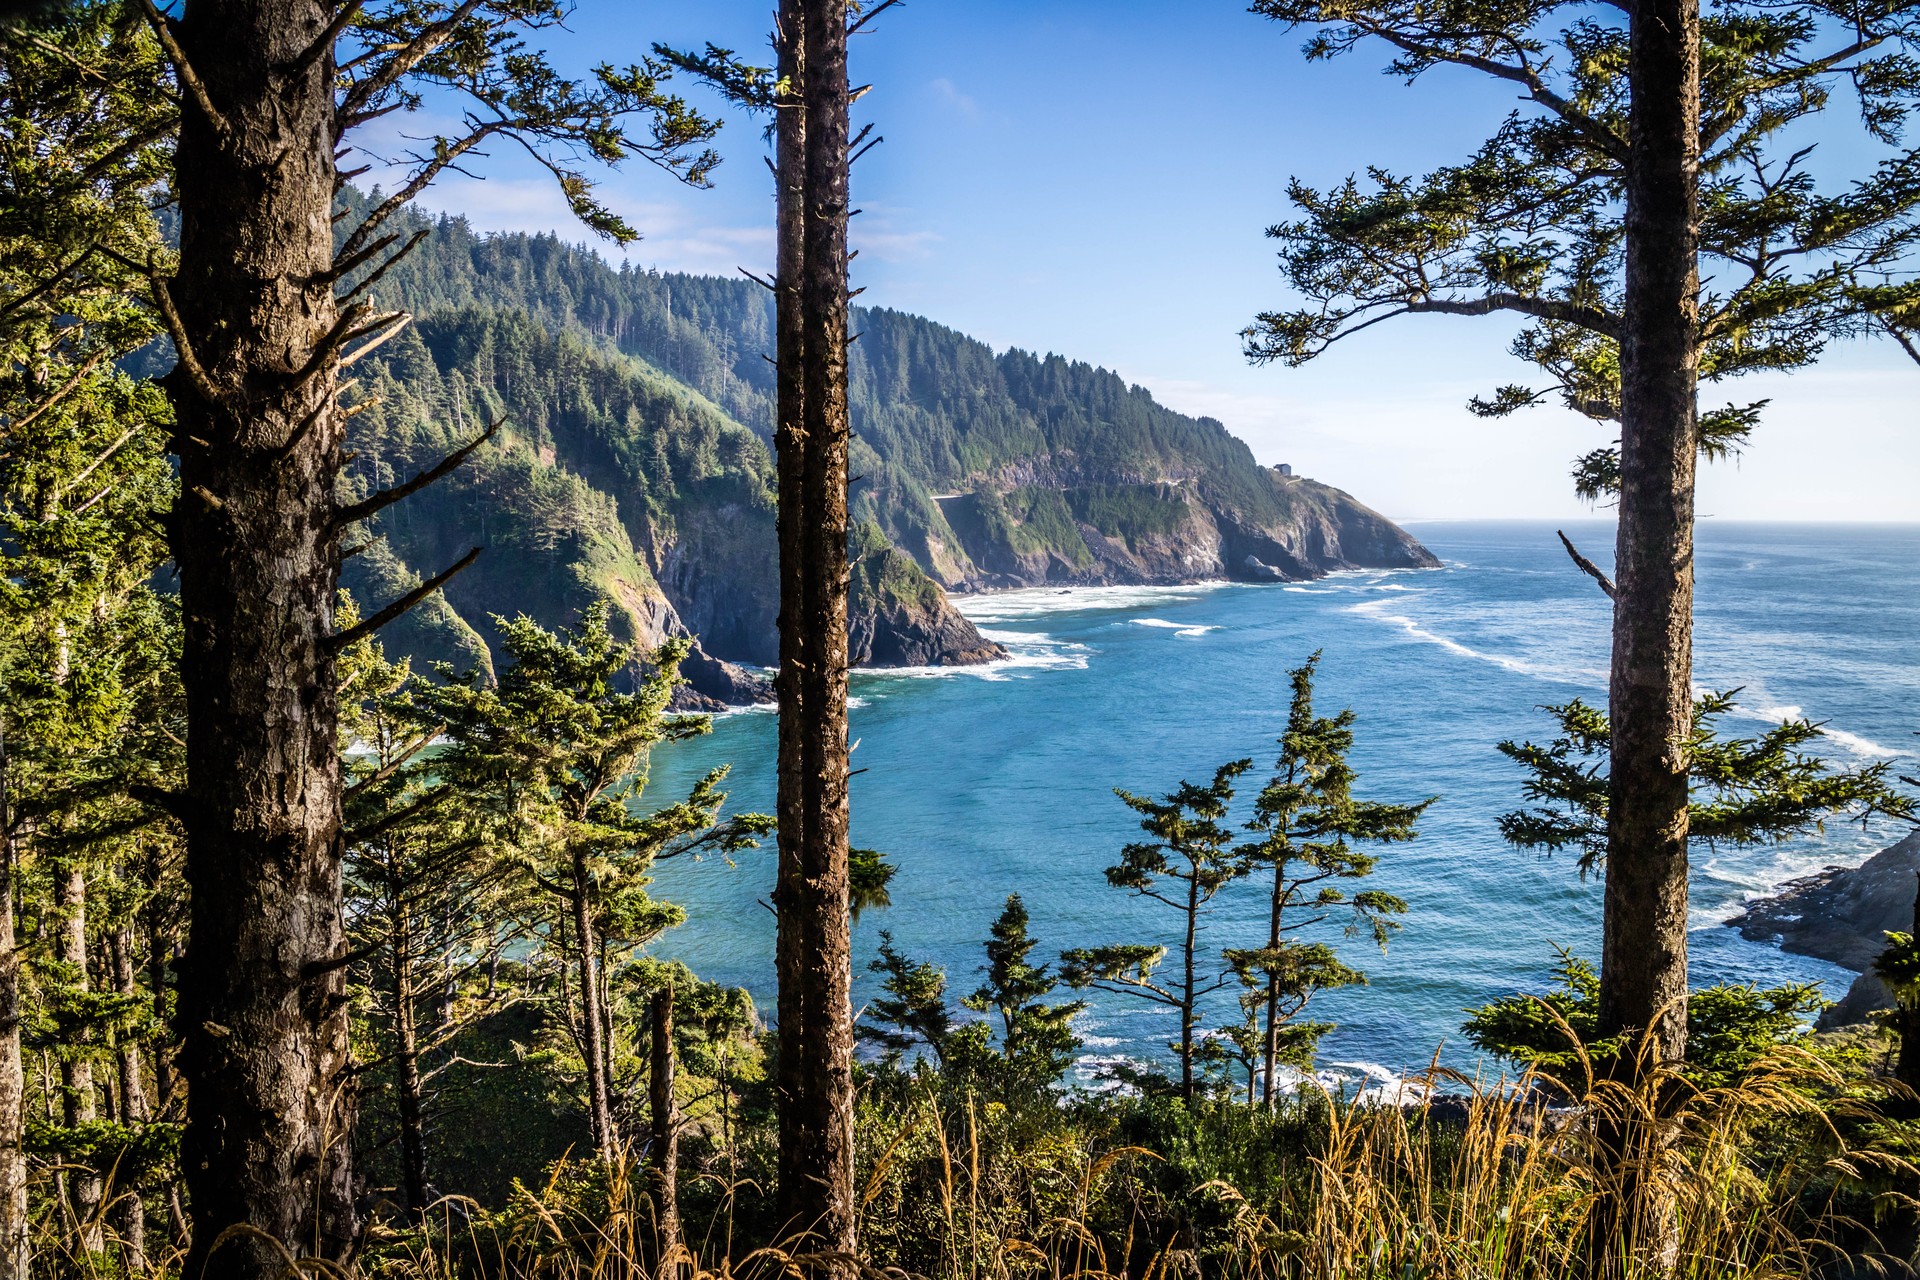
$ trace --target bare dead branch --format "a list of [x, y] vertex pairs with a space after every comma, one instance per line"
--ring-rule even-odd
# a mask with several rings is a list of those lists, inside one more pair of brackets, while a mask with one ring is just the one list
[[422, 228], [406, 241], [402, 246], [358, 283], [341, 296], [338, 301], [347, 302], [357, 298], [375, 285], [395, 266], [409, 255], [430, 233], [430, 229]]
[[176, 37], [171, 20], [161, 13], [152, 0], [138, 0], [141, 9], [173, 67], [180, 84], [208, 124], [219, 137], [226, 138], [231, 132], [230, 124], [214, 104], [204, 83], [192, 66]]
[[1575, 564], [1584, 572], [1593, 578], [1606, 596], [1610, 599], [1615, 598], [1615, 588], [1613, 583], [1599, 567], [1581, 554], [1564, 532], [1557, 531], [1560, 540]]
[[442, 45], [479, 5], [480, 0], [468, 0], [441, 20], [424, 28], [410, 41], [396, 52], [384, 67], [351, 87], [336, 110], [335, 123], [336, 139], [355, 123], [369, 102], [396, 83], [429, 54]]
[[407, 762], [432, 743], [446, 729], [444, 724], [416, 739], [405, 747], [393, 758], [373, 773], [345, 788], [342, 793], [343, 799], [350, 799], [368, 788], [387, 780], [404, 767]]
[[338, 653], [403, 615], [442, 587], [455, 576], [473, 563], [481, 555], [482, 548], [474, 547], [456, 563], [356, 625], [326, 638], [323, 643], [329, 653]]
[[493, 421], [475, 438], [448, 455], [439, 462], [403, 484], [379, 491], [363, 500], [341, 508], [334, 517], [335, 527], [341, 529], [375, 514], [438, 480], [456, 468], [479, 447], [493, 437], [505, 420], [504, 415]]

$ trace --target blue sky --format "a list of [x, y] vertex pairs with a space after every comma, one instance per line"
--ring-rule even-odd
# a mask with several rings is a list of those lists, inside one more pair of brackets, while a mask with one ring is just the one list
[[[1290, 174], [1324, 185], [1373, 163], [1406, 172], [1461, 158], [1514, 103], [1511, 91], [1470, 73], [1435, 72], [1411, 88], [1379, 74], [1381, 52], [1365, 48], [1332, 63], [1306, 64], [1295, 36], [1225, 0], [907, 0], [854, 43], [854, 82], [875, 85], [856, 109], [887, 139], [856, 167], [855, 278], [869, 302], [921, 313], [992, 343], [1060, 353], [1112, 367], [1177, 409], [1219, 417], [1266, 462], [1286, 461], [1399, 518], [1564, 517], [1584, 513], [1566, 478], [1571, 458], [1603, 441], [1602, 430], [1555, 407], [1485, 423], [1463, 409], [1469, 395], [1528, 375], [1504, 350], [1514, 327], [1501, 319], [1410, 318], [1379, 326], [1302, 370], [1248, 367], [1236, 334], [1256, 311], [1287, 303], [1264, 227], [1289, 215], [1284, 189]], [[1752, 451], [1703, 476], [1700, 513], [1722, 519], [1905, 520], [1920, 518], [1920, 370], [1886, 343], [1839, 345], [1815, 370], [1745, 381], [1731, 396], [1774, 399]], [[715, 273], [770, 265], [772, 191], [758, 125], [734, 118], [723, 132], [713, 190], [687, 191], [647, 165], [605, 176], [603, 192], [645, 235], [627, 254], [636, 264]], [[771, 0], [581, 0], [567, 29], [543, 40], [564, 67], [635, 60], [656, 40], [692, 47], [708, 40], [763, 59]], [[464, 213], [482, 230], [551, 230], [584, 239], [541, 172], [501, 150], [423, 197], [425, 206]], [[1822, 149], [1834, 169], [1869, 155], [1838, 128]], [[430, 120], [392, 127], [422, 133]]]

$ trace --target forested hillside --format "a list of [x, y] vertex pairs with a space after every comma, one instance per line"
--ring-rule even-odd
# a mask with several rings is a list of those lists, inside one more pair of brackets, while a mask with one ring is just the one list
[[[381, 302], [412, 311], [419, 323], [367, 362], [349, 483], [367, 491], [405, 478], [498, 418], [502, 428], [454, 477], [399, 504], [376, 527], [382, 538], [349, 563], [348, 584], [371, 599], [387, 599], [479, 544], [489, 549], [436, 603], [396, 627], [389, 638], [403, 652], [485, 665], [494, 644], [490, 615], [524, 610], [549, 622], [568, 618], [592, 597], [611, 596], [636, 634], [695, 633], [703, 645], [688, 668], [701, 692], [728, 700], [750, 695], [750, 685], [705, 656], [760, 665], [774, 661], [776, 604], [773, 544], [771, 302], [754, 282], [619, 269], [552, 236], [477, 236], [458, 218], [409, 226], [430, 233], [373, 291]], [[1176, 414], [1105, 369], [1015, 350], [996, 356], [986, 345], [916, 316], [878, 309], [857, 313], [852, 379], [856, 486], [855, 657], [876, 665], [923, 665], [988, 660], [999, 652], [946, 603], [943, 591], [1047, 583], [1171, 582], [1213, 577], [1300, 579], [1342, 567], [1433, 563], [1408, 535], [1339, 491], [1265, 468], [1218, 422]]]

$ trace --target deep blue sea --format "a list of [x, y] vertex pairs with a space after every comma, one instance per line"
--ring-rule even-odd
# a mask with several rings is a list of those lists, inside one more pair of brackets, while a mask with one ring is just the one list
[[[1551, 734], [1538, 706], [1580, 696], [1603, 704], [1610, 606], [1541, 523], [1424, 522], [1408, 526], [1445, 564], [1436, 571], [1354, 571], [1307, 584], [1034, 590], [958, 599], [963, 610], [1014, 656], [990, 667], [855, 675], [853, 837], [898, 862], [891, 908], [865, 915], [855, 931], [856, 1010], [874, 987], [865, 967], [884, 928], [907, 953], [943, 964], [956, 997], [976, 986], [981, 939], [1010, 891], [1025, 896], [1043, 952], [1110, 941], [1174, 941], [1166, 912], [1108, 887], [1101, 873], [1138, 829], [1112, 788], [1160, 793], [1241, 756], [1269, 766], [1287, 712], [1289, 668], [1322, 649], [1318, 708], [1357, 711], [1359, 793], [1393, 801], [1438, 795], [1415, 844], [1387, 848], [1373, 883], [1409, 901], [1404, 928], [1384, 955], [1358, 940], [1339, 943], [1372, 984], [1321, 996], [1313, 1010], [1340, 1026], [1323, 1044], [1323, 1066], [1353, 1084], [1423, 1067], [1438, 1050], [1455, 1067], [1476, 1062], [1457, 1030], [1465, 1010], [1493, 996], [1547, 986], [1558, 945], [1597, 959], [1601, 884], [1580, 878], [1572, 856], [1543, 857], [1504, 846], [1495, 819], [1521, 802], [1519, 771], [1494, 750], [1499, 739]], [[1742, 689], [1728, 731], [1757, 732], [1770, 720], [1802, 715], [1827, 724], [1826, 752], [1847, 763], [1914, 756], [1920, 742], [1920, 527], [1707, 523], [1699, 529], [1696, 679], [1702, 688]], [[1829, 863], [1856, 863], [1897, 836], [1891, 829], [1842, 826], [1780, 847], [1695, 853], [1691, 947], [1694, 983], [1819, 981], [1837, 998], [1851, 973], [1744, 940], [1721, 924], [1749, 897]], [[746, 987], [772, 1013], [772, 849], [725, 860], [662, 864], [655, 891], [687, 906], [689, 921], [657, 945], [708, 978]], [[662, 804], [711, 764], [731, 761], [734, 807], [773, 810], [775, 717], [748, 711], [720, 717], [711, 736], [656, 758], [650, 794]], [[1101, 1055], [1161, 1056], [1174, 1023], [1162, 1008], [1102, 997], [1078, 1022], [1092, 1069]], [[1204, 923], [1209, 948], [1259, 945], [1264, 933], [1265, 887], [1246, 881], [1224, 890]], [[1592, 559], [1611, 561], [1612, 525], [1594, 521], [1562, 526]], [[1215, 1022], [1232, 1019], [1231, 992], [1221, 992]]]

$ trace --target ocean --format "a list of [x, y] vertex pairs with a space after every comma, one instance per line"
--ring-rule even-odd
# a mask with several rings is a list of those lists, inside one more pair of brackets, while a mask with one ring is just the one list
[[[1369, 885], [1403, 896], [1410, 908], [1388, 950], [1328, 934], [1371, 984], [1320, 995], [1311, 1012], [1339, 1026], [1322, 1044], [1322, 1068], [1343, 1086], [1376, 1087], [1435, 1059], [1468, 1071], [1481, 1064], [1458, 1030], [1467, 1010], [1496, 996], [1548, 987], [1559, 946], [1597, 961], [1602, 887], [1567, 855], [1543, 856], [1505, 846], [1495, 821], [1522, 803], [1520, 770], [1494, 749], [1498, 740], [1552, 735], [1541, 706], [1580, 697], [1604, 705], [1610, 604], [1559, 547], [1553, 524], [1425, 521], [1407, 526], [1444, 562], [1436, 571], [1353, 571], [1306, 584], [1041, 589], [956, 598], [956, 603], [1012, 656], [988, 667], [855, 673], [853, 839], [898, 863], [890, 908], [864, 914], [855, 931], [855, 1009], [876, 989], [867, 968], [884, 928], [903, 952], [944, 966], [955, 998], [977, 986], [981, 940], [1010, 892], [1023, 894], [1042, 955], [1101, 942], [1175, 942], [1177, 917], [1108, 886], [1102, 873], [1138, 829], [1113, 788], [1158, 794], [1250, 755], [1249, 800], [1272, 763], [1288, 707], [1288, 670], [1322, 650], [1316, 706], [1356, 711], [1358, 795], [1402, 802], [1438, 795], [1415, 843], [1387, 848]], [[1768, 722], [1802, 714], [1827, 726], [1822, 752], [1849, 764], [1914, 758], [1920, 739], [1920, 527], [1706, 523], [1698, 531], [1695, 678], [1701, 688], [1741, 690], [1724, 732], [1759, 732]], [[1694, 984], [1816, 982], [1837, 999], [1853, 975], [1835, 966], [1747, 941], [1722, 925], [1747, 899], [1828, 864], [1856, 863], [1899, 836], [1893, 828], [1843, 825], [1775, 847], [1694, 851], [1690, 947]], [[661, 863], [654, 892], [687, 907], [688, 921], [654, 946], [709, 979], [747, 988], [770, 1018], [773, 1000], [772, 847], [733, 858]], [[773, 811], [775, 717], [747, 710], [717, 718], [712, 735], [656, 755], [648, 800], [663, 805], [709, 766], [731, 762], [732, 808]], [[1085, 1044], [1082, 1080], [1112, 1055], [1164, 1060], [1175, 1023], [1168, 1009], [1098, 995], [1076, 1024]], [[1264, 940], [1265, 887], [1251, 880], [1223, 890], [1204, 922], [1206, 947], [1257, 946]], [[1612, 560], [1610, 522], [1559, 525], [1603, 568]], [[1221, 992], [1211, 1025], [1234, 1019], [1231, 990]]]

